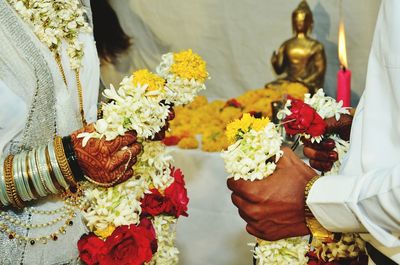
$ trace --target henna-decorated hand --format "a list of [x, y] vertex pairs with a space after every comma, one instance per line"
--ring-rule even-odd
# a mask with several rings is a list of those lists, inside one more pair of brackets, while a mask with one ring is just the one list
[[93, 132], [95, 127], [91, 124], [75, 132], [71, 136], [73, 147], [77, 157], [79, 165], [86, 176], [97, 182], [106, 184], [115, 182], [119, 183], [129, 179], [133, 174], [132, 166], [137, 162], [137, 156], [141, 150], [141, 145], [136, 142], [136, 134], [133, 132], [127, 132], [124, 136], [120, 136], [112, 141], [106, 141], [104, 138], [100, 139], [90, 139], [83, 148], [82, 142], [83, 138], [77, 138], [78, 135], [83, 132]]
[[[331, 139], [326, 139], [319, 143], [312, 143], [303, 137], [302, 142], [304, 143], [304, 147], [303, 152], [306, 157], [310, 159], [310, 164], [313, 168], [323, 172], [326, 172], [330, 170], [335, 162], [338, 160], [338, 154], [333, 150], [335, 147], [335, 142]], [[353, 119], [351, 115], [342, 114], [338, 122], [334, 117], [326, 119], [325, 121], [327, 125], [326, 134], [338, 134], [341, 139], [348, 141], [350, 137], [351, 126], [352, 124], [352, 119]]]

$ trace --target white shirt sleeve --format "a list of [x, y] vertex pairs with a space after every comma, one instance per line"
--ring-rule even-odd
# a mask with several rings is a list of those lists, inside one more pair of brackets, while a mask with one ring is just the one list
[[314, 215], [324, 227], [331, 231], [338, 232], [368, 232], [375, 238], [387, 247], [393, 247], [400, 246], [400, 240], [397, 235], [400, 230], [400, 164], [391, 169], [380, 169], [368, 173], [363, 176], [331, 176], [321, 177], [313, 186], [307, 199], [307, 203]]

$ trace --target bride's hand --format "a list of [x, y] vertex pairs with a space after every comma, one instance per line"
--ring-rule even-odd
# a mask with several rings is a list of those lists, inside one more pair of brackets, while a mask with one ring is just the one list
[[85, 175], [97, 182], [105, 184], [116, 182], [119, 183], [129, 179], [133, 174], [132, 166], [137, 162], [137, 156], [141, 150], [141, 145], [136, 142], [136, 133], [132, 132], [127, 132], [124, 136], [120, 136], [111, 141], [106, 141], [104, 138], [100, 139], [90, 139], [84, 147], [82, 143], [83, 138], [77, 138], [78, 135], [83, 132], [93, 132], [94, 128], [93, 124], [90, 124], [85, 127], [75, 132], [71, 136], [72, 144], [80, 167]]
[[165, 126], [161, 128], [161, 130], [157, 133], [155, 135], [151, 140], [154, 141], [162, 141], [165, 137], [166, 132], [169, 128], [169, 121], [173, 120], [175, 117], [175, 112], [173, 108], [173, 106], [171, 106], [170, 109], [168, 117], [167, 117]]

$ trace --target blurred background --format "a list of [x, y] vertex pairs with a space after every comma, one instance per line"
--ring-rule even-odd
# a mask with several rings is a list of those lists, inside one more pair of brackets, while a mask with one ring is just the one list
[[[201, 93], [210, 98], [228, 99], [239, 95], [248, 90], [262, 87], [266, 83], [275, 79], [270, 60], [272, 52], [278, 49], [281, 44], [292, 36], [291, 21], [291, 13], [301, 1], [295, 0], [217, 0], [166, 0], [109, 0], [118, 16], [123, 29], [134, 41], [128, 53], [120, 57], [114, 65], [103, 66], [103, 78], [106, 84], [118, 84], [123, 76], [137, 69], [144, 67], [154, 69], [163, 53], [191, 48], [202, 56], [208, 62], [208, 69], [212, 78], [207, 84], [207, 90]], [[337, 51], [338, 28], [341, 13], [345, 23], [349, 68], [352, 72], [352, 105], [355, 107], [364, 88], [368, 57], [380, 0], [346, 0], [342, 2], [338, 0], [309, 0], [308, 2], [314, 15], [314, 28], [312, 36], [324, 44], [327, 57], [327, 69], [324, 88], [328, 95], [336, 97], [336, 76], [339, 65]]]

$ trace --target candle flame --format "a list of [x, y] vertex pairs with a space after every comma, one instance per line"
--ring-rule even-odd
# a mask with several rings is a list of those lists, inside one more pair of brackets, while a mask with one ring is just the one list
[[338, 48], [339, 60], [342, 67], [348, 68], [347, 56], [346, 52], [346, 48], [345, 31], [344, 24], [342, 20], [341, 19], [339, 26], [338, 46]]

